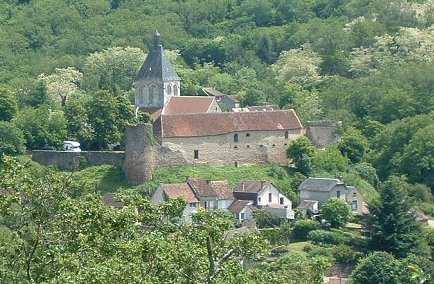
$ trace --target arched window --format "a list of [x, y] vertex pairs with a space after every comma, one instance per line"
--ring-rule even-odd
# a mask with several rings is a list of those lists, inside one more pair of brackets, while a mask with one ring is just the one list
[[151, 85], [149, 88], [149, 102], [150, 104], [154, 104], [156, 101], [155, 94], [156, 96], [155, 91], [155, 86]]
[[239, 139], [238, 134], [234, 134], [234, 142], [237, 143], [239, 142]]
[[180, 95], [179, 94], [178, 85], [175, 83], [173, 87], [173, 94], [176, 96]]
[[172, 85], [171, 84], [167, 84], [166, 89], [166, 94], [170, 95], [172, 92]]

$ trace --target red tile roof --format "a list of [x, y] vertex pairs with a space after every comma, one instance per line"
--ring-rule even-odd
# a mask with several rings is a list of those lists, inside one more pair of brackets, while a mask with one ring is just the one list
[[168, 198], [171, 199], [181, 198], [182, 199], [188, 203], [195, 203], [199, 202], [198, 200], [189, 186], [185, 183], [180, 183], [182, 184], [163, 184], [162, 183], [161, 188]]
[[233, 199], [233, 192], [228, 182], [226, 181], [211, 181], [203, 179], [198, 179], [190, 178], [186, 181], [194, 191], [199, 197], [214, 197], [218, 199]]
[[206, 113], [215, 99], [214, 97], [200, 96], [175, 96], [170, 98], [168, 102], [164, 108], [163, 113], [165, 115], [185, 114], [202, 113]]
[[162, 134], [164, 138], [177, 137], [195, 137], [215, 135], [244, 131], [260, 131], [283, 130], [302, 129], [302, 125], [297, 115], [294, 110], [280, 110], [282, 111], [260, 112], [231, 112], [209, 113], [178, 115], [162, 115]]

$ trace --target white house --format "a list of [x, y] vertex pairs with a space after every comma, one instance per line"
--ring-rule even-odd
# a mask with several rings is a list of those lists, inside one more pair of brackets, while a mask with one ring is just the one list
[[294, 212], [292, 209], [292, 204], [291, 200], [284, 195], [279, 189], [270, 182], [264, 181], [243, 181], [236, 186], [233, 191], [234, 197], [238, 200], [245, 200], [252, 201], [252, 206], [269, 211], [270, 212], [283, 218], [290, 219], [294, 219]]
[[159, 188], [153, 193], [151, 200], [154, 204], [160, 204], [166, 202], [171, 199], [175, 199], [179, 198], [183, 200], [187, 203], [185, 208], [183, 212], [183, 216], [184, 221], [189, 222], [191, 221], [191, 216], [198, 211], [199, 205], [199, 201], [196, 197], [194, 193], [189, 186], [185, 183], [180, 183], [178, 184], [161, 184]]

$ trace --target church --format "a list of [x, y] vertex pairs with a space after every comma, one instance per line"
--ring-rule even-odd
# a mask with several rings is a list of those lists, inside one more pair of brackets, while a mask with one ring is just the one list
[[[153, 46], [138, 73], [134, 83], [135, 91], [135, 110], [149, 113], [152, 119], [152, 125], [138, 125], [127, 130], [126, 153], [126, 161], [125, 170], [130, 181], [136, 179], [138, 183], [145, 179], [149, 179], [154, 167], [191, 164], [196, 165], [203, 164], [219, 166], [224, 165], [231, 165], [235, 166], [270, 163], [284, 165], [288, 163], [286, 151], [290, 142], [305, 134], [305, 130], [294, 109], [282, 110], [277, 110], [273, 108], [247, 108], [243, 111], [235, 110], [223, 111], [214, 96], [183, 96], [180, 92], [181, 80], [164, 51], [161, 41], [160, 34], [156, 31]], [[143, 133], [152, 132], [152, 146], [145, 140], [150, 138]], [[141, 176], [141, 171], [147, 171], [146, 177]]]

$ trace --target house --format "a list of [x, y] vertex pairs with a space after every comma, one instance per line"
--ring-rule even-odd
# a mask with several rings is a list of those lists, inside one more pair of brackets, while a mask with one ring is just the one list
[[162, 112], [163, 115], [190, 114], [199, 113], [222, 112], [215, 98], [214, 97], [196, 96], [173, 96], [169, 98], [167, 103]]
[[184, 210], [182, 215], [183, 219], [187, 222], [191, 221], [191, 216], [198, 211], [199, 205], [200, 207], [199, 201], [190, 187], [187, 183], [179, 183], [177, 184], [161, 184], [157, 190], [154, 193], [151, 198], [152, 203], [156, 204], [160, 204], [166, 202], [171, 199], [176, 199], [178, 198], [183, 200], [186, 202], [186, 206]]
[[202, 179], [188, 178], [187, 183], [194, 193], [200, 202], [200, 206], [206, 209], [228, 209], [234, 200], [233, 192], [228, 182], [226, 181], [213, 181]]
[[243, 181], [236, 186], [233, 191], [234, 197], [238, 200], [251, 201], [253, 206], [268, 211], [273, 214], [281, 217], [287, 219], [294, 219], [294, 212], [292, 209], [292, 202], [276, 187], [270, 182], [264, 181]]
[[230, 205], [228, 209], [234, 216], [236, 220], [241, 222], [246, 220], [250, 220], [253, 219], [253, 213], [255, 209], [253, 205], [253, 201], [247, 200], [236, 200]]
[[211, 87], [205, 87], [207, 88], [202, 88], [202, 92], [208, 96], [215, 97], [216, 100], [219, 105], [223, 111], [230, 111], [234, 108], [239, 108], [240, 104], [239, 100], [234, 97], [235, 96], [230, 96], [219, 91]]
[[345, 183], [338, 179], [328, 178], [312, 178], [312, 177], [303, 181], [299, 186], [300, 196], [300, 209], [309, 211], [314, 214], [317, 214], [321, 206], [322, 205], [332, 198], [338, 198], [350, 205], [353, 212], [359, 214], [367, 214], [367, 208], [362, 196], [357, 188], [352, 186], [347, 186]]

